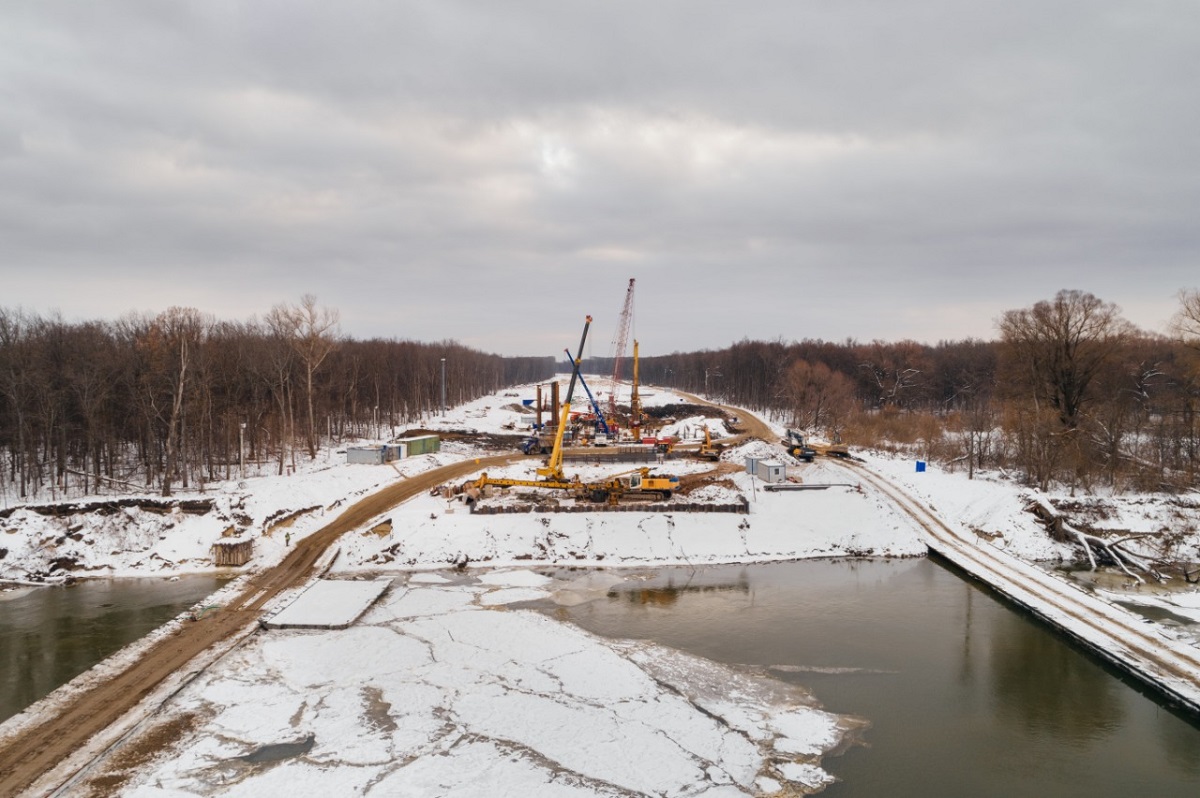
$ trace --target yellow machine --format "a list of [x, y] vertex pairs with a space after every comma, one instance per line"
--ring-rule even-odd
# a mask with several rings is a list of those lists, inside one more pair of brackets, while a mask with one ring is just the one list
[[578, 479], [568, 480], [565, 476], [562, 468], [563, 456], [563, 439], [565, 430], [569, 423], [571, 402], [574, 388], [579, 371], [587, 335], [593, 318], [589, 314], [586, 318], [577, 355], [573, 363], [573, 371], [564, 402], [560, 410], [553, 448], [546, 465], [537, 469], [539, 480], [499, 479], [491, 479], [485, 472], [478, 480], [470, 481], [463, 486], [481, 490], [486, 486], [509, 487], [530, 487], [569, 490], [579, 490], [582, 486]]
[[571, 400], [582, 357], [585, 341], [593, 317], [587, 316], [572, 375], [561, 411], [552, 451], [545, 465], [537, 469], [538, 480], [489, 478], [486, 473], [464, 484], [464, 492], [473, 498], [485, 487], [525, 487], [571, 491], [577, 497], [599, 502], [606, 501], [615, 505], [623, 495], [653, 496], [668, 499], [679, 487], [679, 478], [672, 475], [652, 475], [649, 468], [644, 467], [614, 475], [602, 482], [584, 483], [577, 477], [568, 479], [563, 472], [563, 438], [570, 412]]
[[669, 499], [679, 486], [679, 478], [674, 475], [652, 475], [649, 468], [642, 467], [628, 472], [613, 475], [604, 482], [590, 483], [583, 486], [587, 496], [597, 502], [606, 501], [611, 504], [616, 504], [623, 495], [633, 495], [654, 498]]
[[720, 448], [712, 443], [709, 427], [704, 426], [704, 439], [697, 451], [697, 456], [702, 459], [706, 459], [715, 461], [720, 459]]

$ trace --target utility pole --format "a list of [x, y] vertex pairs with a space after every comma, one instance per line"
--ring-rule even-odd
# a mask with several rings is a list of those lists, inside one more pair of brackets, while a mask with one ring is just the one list
[[444, 356], [441, 360], [441, 415], [445, 417], [446, 405], [445, 378], [446, 358]]
[[245, 421], [240, 422], [239, 435], [239, 460], [241, 479], [245, 480], [244, 449], [244, 435], [247, 424]]
[[709, 391], [709, 379], [710, 373], [716, 377], [722, 376], [718, 368], [705, 368], [705, 398], [710, 400]]

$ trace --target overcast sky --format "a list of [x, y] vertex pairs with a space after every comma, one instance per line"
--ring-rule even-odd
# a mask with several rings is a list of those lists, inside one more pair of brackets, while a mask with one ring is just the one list
[[307, 293], [340, 312], [343, 332], [358, 338], [452, 339], [499, 354], [555, 354], [577, 345], [585, 314], [595, 316], [589, 354], [608, 355], [629, 278], [636, 278], [634, 329], [644, 355], [725, 347], [739, 339], [937, 340], [997, 337], [995, 318], [1071, 287], [1115, 303], [1142, 329], [1164, 331], [1182, 289], [1200, 286], [1200, 5], [1193, 0], [1005, 0], [781, 0], [777, 2], [512, 2], [285, 1], [7, 0], [0, 4], [0, 304], [82, 321], [187, 306], [240, 321]]

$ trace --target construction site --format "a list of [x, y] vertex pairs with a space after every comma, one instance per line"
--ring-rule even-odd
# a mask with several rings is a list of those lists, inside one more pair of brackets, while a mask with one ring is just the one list
[[[531, 476], [497, 476], [486, 472], [459, 485], [444, 487], [446, 495], [461, 499], [473, 512], [578, 511], [614, 510], [633, 505], [645, 511], [714, 511], [709, 504], [695, 504], [676, 498], [699, 485], [716, 480], [740, 466], [721, 461], [722, 452], [749, 437], [771, 438], [767, 427], [744, 430], [731, 423], [729, 411], [694, 397], [696, 405], [657, 407], [648, 413], [641, 402], [638, 363], [639, 341], [632, 340], [632, 379], [626, 381], [622, 376], [632, 329], [635, 279], [630, 278], [612, 344], [612, 375], [603, 379], [605, 394], [593, 389], [580, 370], [594, 317], [586, 315], [576, 351], [563, 347], [569, 375], [564, 393], [558, 380], [536, 386], [534, 397], [520, 400], [521, 423], [513, 422], [511, 428], [522, 432], [517, 449], [528, 457], [541, 459]], [[695, 430], [695, 441], [684, 443], [678, 435], [663, 434], [664, 422], [689, 409], [707, 420]], [[804, 448], [790, 453], [797, 460], [811, 462], [816, 453], [798, 433], [788, 431]], [[581, 394], [587, 399], [585, 409], [574, 407]], [[746, 512], [743, 506], [731, 505], [725, 511]], [[621, 400], [628, 385], [627, 401]], [[845, 454], [840, 450], [823, 454]]]

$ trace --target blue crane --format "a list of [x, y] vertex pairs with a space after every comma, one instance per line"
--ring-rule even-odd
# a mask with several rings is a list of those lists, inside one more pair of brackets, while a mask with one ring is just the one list
[[[611, 434], [609, 428], [602, 412], [597, 402], [578, 369], [578, 365], [572, 361], [580, 383], [584, 389], [598, 420], [600, 426], [600, 430], [606, 435]], [[569, 350], [563, 349], [569, 360], [571, 357]]]

